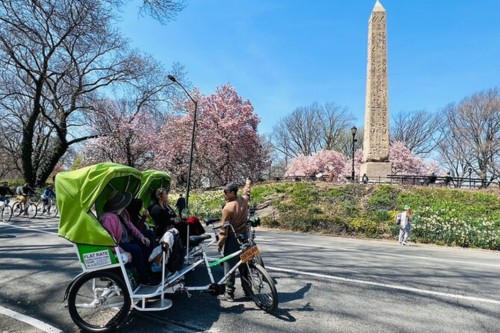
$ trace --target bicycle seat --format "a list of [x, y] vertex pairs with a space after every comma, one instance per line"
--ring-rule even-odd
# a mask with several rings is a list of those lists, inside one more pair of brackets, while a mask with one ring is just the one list
[[199, 235], [191, 236], [189, 238], [189, 243], [191, 247], [197, 246], [202, 242], [207, 239], [210, 239], [212, 235], [208, 234], [201, 234], [203, 235]]
[[212, 217], [208, 218], [204, 218], [203, 221], [205, 222], [206, 226], [210, 226], [209, 225], [220, 221], [220, 218], [217, 218]]

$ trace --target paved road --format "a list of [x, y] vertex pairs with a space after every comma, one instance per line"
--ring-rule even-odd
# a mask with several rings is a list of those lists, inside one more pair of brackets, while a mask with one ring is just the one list
[[[132, 312], [120, 332], [224, 332], [233, 331], [256, 332], [494, 332], [500, 331], [500, 253], [488, 251], [438, 247], [423, 245], [400, 246], [392, 242], [350, 239], [278, 231], [258, 230], [257, 239], [267, 266], [277, 283], [280, 300], [278, 313], [274, 316], [264, 313], [249, 302], [226, 303], [207, 295], [193, 295], [189, 298], [183, 294], [173, 296], [174, 306], [167, 311], [151, 313]], [[80, 269], [71, 245], [55, 235], [58, 221], [44, 218], [32, 221], [18, 220], [0, 226], [0, 332], [36, 332], [51, 331], [46, 327], [42, 331], [2, 313], [2, 309], [8, 309], [38, 320], [64, 332], [77, 332], [62, 302], [64, 289]]]

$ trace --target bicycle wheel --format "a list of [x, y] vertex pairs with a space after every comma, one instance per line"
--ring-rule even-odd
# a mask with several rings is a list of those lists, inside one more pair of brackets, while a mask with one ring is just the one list
[[46, 205], [43, 204], [43, 203], [39, 203], [41, 204], [38, 204], [37, 209], [38, 210], [37, 215], [39, 216], [43, 216], [45, 214], [46, 210]]
[[126, 320], [131, 307], [131, 300], [127, 288], [123, 279], [113, 272], [107, 271], [95, 271], [84, 275], [74, 282], [69, 292], [68, 299], [68, 306], [70, 315], [75, 324], [84, 331], [95, 332], [108, 332], [116, 328]]
[[30, 203], [28, 207], [27, 214], [29, 218], [35, 218], [37, 214], [37, 204], [35, 203]]
[[47, 208], [47, 212], [50, 217], [56, 217], [58, 213], [58, 209], [56, 205], [54, 203], [53, 205], [49, 205]]
[[278, 296], [276, 288], [272, 279], [265, 269], [258, 264], [253, 265], [247, 264], [249, 272], [248, 276], [245, 279], [245, 281], [251, 289], [249, 291], [250, 295], [257, 306], [265, 311], [269, 313], [273, 313], [277, 309], [278, 303]]
[[2, 208], [1, 213], [1, 220], [4, 222], [9, 222], [12, 216], [12, 207], [8, 205], [4, 205]]
[[21, 205], [21, 203], [20, 202], [16, 202], [16, 204], [15, 202], [12, 208], [13, 210], [13, 215], [18, 216], [20, 216], [21, 215], [23, 211]]
[[258, 264], [264, 268], [265, 268], [265, 266], [262, 258], [260, 254], [258, 254], [252, 259], [254, 260], [256, 264]]

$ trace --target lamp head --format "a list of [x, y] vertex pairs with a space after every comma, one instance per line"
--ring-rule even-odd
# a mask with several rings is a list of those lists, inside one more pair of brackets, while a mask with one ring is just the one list
[[357, 131], [357, 129], [354, 125], [351, 129], [351, 132], [353, 136], [355, 136]]
[[167, 78], [173, 82], [175, 82], [173, 83], [177, 82], [176, 78], [172, 75], [167, 75]]

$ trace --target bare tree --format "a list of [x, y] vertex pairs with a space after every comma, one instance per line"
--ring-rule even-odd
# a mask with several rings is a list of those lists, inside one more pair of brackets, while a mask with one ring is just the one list
[[273, 129], [272, 141], [273, 147], [287, 159], [302, 155], [308, 156], [318, 151], [326, 149], [334, 149], [338, 147], [344, 131], [349, 127], [352, 117], [346, 109], [332, 103], [324, 106], [315, 103], [310, 106], [298, 108], [290, 114], [282, 119]]
[[333, 103], [328, 103], [322, 107], [315, 103], [311, 107], [316, 113], [320, 133], [319, 137], [321, 149], [328, 150], [335, 150], [339, 148], [339, 143], [343, 137], [347, 128], [352, 124], [353, 118], [346, 107], [343, 108]]
[[[0, 2], [0, 64], [4, 70], [0, 73], [0, 114], [15, 132], [21, 133], [21, 139], [13, 150], [12, 162], [17, 163], [16, 149], [20, 154], [21, 168], [25, 180], [31, 184], [41, 185], [45, 181], [68, 148], [95, 136], [91, 127], [93, 104], [101, 98], [100, 93], [111, 92], [111, 88], [121, 84], [133, 84], [136, 88], [140, 86], [144, 94], [136, 102], [144, 103], [164, 87], [165, 83], [148, 82], [144, 78], [154, 78], [154, 72], [146, 72], [153, 67], [145, 66], [149, 60], [129, 50], [127, 44], [111, 25], [114, 14], [109, 6], [120, 1], [86, 0], [40, 0], [36, 1], [7, 0]], [[8, 149], [5, 144], [5, 132], [0, 141], [4, 152]]]
[[149, 15], [160, 22], [164, 24], [172, 20], [176, 17], [177, 13], [183, 10], [185, 6], [185, 0], [143, 0], [143, 4], [140, 10], [141, 13], [145, 13]]
[[454, 169], [459, 175], [465, 175], [468, 169], [472, 168], [473, 173], [484, 180], [482, 186], [488, 186], [491, 181], [500, 175], [500, 90], [497, 88], [477, 93], [464, 99], [457, 105], [451, 104], [444, 109], [449, 130], [446, 134], [446, 139], [440, 147], [441, 153], [447, 166]]
[[[353, 153], [353, 138], [351, 129], [347, 125], [342, 131], [333, 149], [334, 150], [339, 152], [348, 157], [351, 157]], [[354, 139], [355, 140], [354, 145], [354, 152], [359, 149], [362, 149], [364, 141], [364, 128], [359, 128], [356, 135]]]
[[391, 142], [399, 141], [404, 142], [407, 148], [412, 152], [423, 157], [426, 156], [435, 150], [443, 136], [443, 131], [445, 127], [445, 117], [438, 113], [430, 113], [423, 110], [415, 110], [417, 111], [401, 112], [393, 116], [391, 130]]

